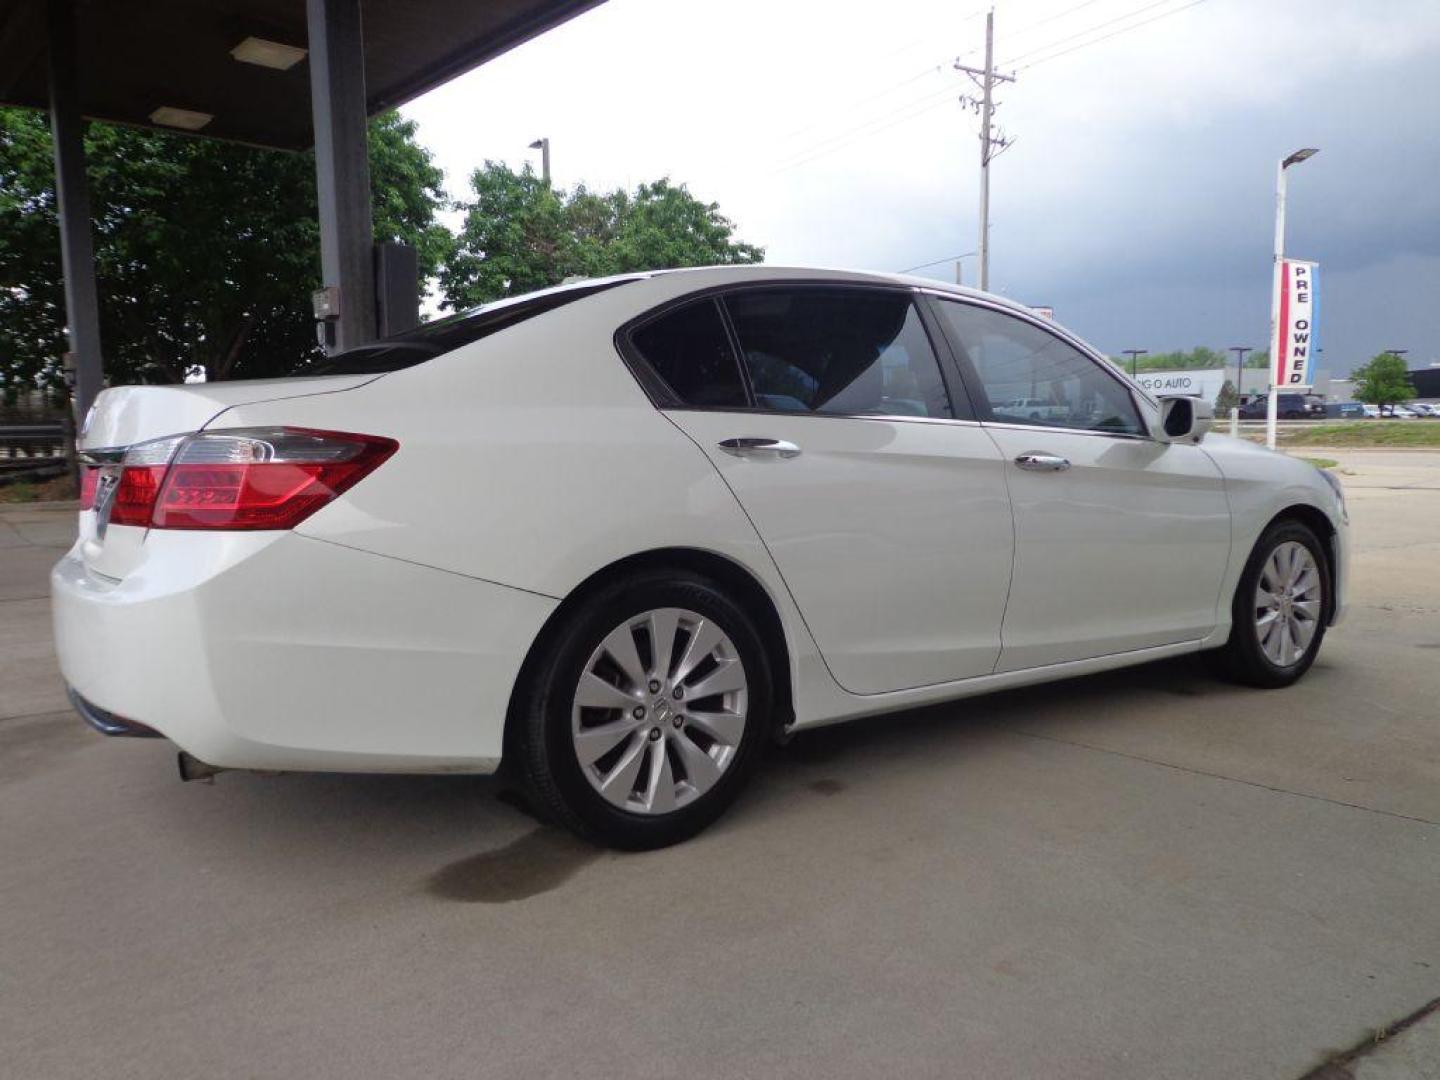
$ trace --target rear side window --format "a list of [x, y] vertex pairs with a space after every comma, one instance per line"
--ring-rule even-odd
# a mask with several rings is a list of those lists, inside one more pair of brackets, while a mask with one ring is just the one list
[[909, 294], [875, 290], [807, 287], [765, 289], [732, 294], [725, 299], [759, 409], [858, 416], [870, 415], [948, 418], [953, 415], [937, 360]]
[[711, 298], [690, 303], [666, 313], [636, 329], [630, 336], [630, 343], [684, 405], [705, 408], [738, 408], [747, 406], [746, 394], [717, 303]]

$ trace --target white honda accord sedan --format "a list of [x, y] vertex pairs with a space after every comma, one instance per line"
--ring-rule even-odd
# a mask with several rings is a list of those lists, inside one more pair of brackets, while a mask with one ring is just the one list
[[77, 709], [97, 729], [172, 739], [187, 778], [227, 769], [490, 773], [505, 765], [526, 787], [537, 811], [601, 843], [653, 847], [693, 835], [733, 801], [766, 742], [796, 729], [1205, 650], [1229, 676], [1258, 687], [1285, 687], [1306, 672], [1343, 605], [1348, 521], [1338, 482], [1305, 462], [1208, 432], [1210, 408], [1189, 399], [1154, 400], [1073, 335], [1012, 302], [926, 280], [838, 271], [744, 267], [633, 274], [509, 298], [340, 355], [297, 379], [107, 389], [99, 398], [82, 435], [87, 471], [79, 540], [52, 572], [57, 651]]

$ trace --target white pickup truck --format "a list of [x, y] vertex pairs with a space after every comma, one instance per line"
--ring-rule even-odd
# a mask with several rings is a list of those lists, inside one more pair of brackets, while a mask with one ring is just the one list
[[1068, 405], [1056, 404], [1044, 399], [1034, 398], [1022, 398], [1000, 403], [992, 408], [997, 415], [1003, 415], [1019, 419], [1032, 420], [1064, 419], [1071, 416], [1072, 410]]

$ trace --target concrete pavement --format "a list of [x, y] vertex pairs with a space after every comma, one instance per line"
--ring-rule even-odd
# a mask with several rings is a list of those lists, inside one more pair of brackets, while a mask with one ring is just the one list
[[[0, 1076], [164, 1076], [703, 1077], [1299, 1077], [1440, 996], [1440, 733], [1440, 454], [1306, 450], [1342, 462], [1357, 539], [1352, 613], [1298, 687], [1268, 694], [1216, 684], [1188, 659], [879, 719], [799, 737], [767, 764], [753, 790], [720, 825], [689, 845], [643, 856], [598, 852], [533, 823], [487, 779], [221, 775], [214, 785], [180, 785], [165, 743], [101, 739], [67, 714], [48, 648], [43, 572], [69, 536], [69, 514], [0, 510], [0, 945]], [[1328, 1075], [1407, 1076], [1383, 1044]], [[1391, 1043], [1425, 1062], [1436, 1044], [1433, 1018]]]

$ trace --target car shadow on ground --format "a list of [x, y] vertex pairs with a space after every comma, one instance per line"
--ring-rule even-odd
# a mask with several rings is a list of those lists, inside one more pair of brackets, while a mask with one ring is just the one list
[[960, 745], [984, 730], [1024, 724], [1027, 730], [1041, 735], [1048, 720], [1103, 722], [1114, 709], [1153, 700], [1157, 705], [1169, 697], [1196, 698], [1236, 691], [1215, 679], [1197, 657], [1186, 656], [1113, 671], [873, 716], [800, 732], [768, 762], [771, 770], [782, 774], [790, 768], [805, 769], [883, 748], [887, 754], [930, 755]]
[[[398, 861], [408, 867], [423, 866], [423, 890], [435, 899], [503, 904], [557, 888], [588, 863], [600, 858], [648, 858], [601, 851], [534, 817], [513, 783], [504, 777], [222, 773], [212, 786], [171, 782], [168, 743], [129, 747], [146, 765], [149, 809], [200, 856], [245, 858], [256, 850], [266, 852], [254, 871], [279, 878], [301, 864], [342, 888]], [[765, 825], [793, 799], [838, 796], [879, 757], [897, 766], [938, 757], [962, 758], [1009, 734], [1004, 729], [1024, 722], [1027, 731], [1043, 733], [1047, 717], [1101, 723], [1116, 706], [1226, 692], [1194, 658], [1182, 658], [1087, 677], [873, 717], [797, 734], [786, 746], [774, 748], [761, 765], [752, 787], [713, 829], [730, 837]]]

